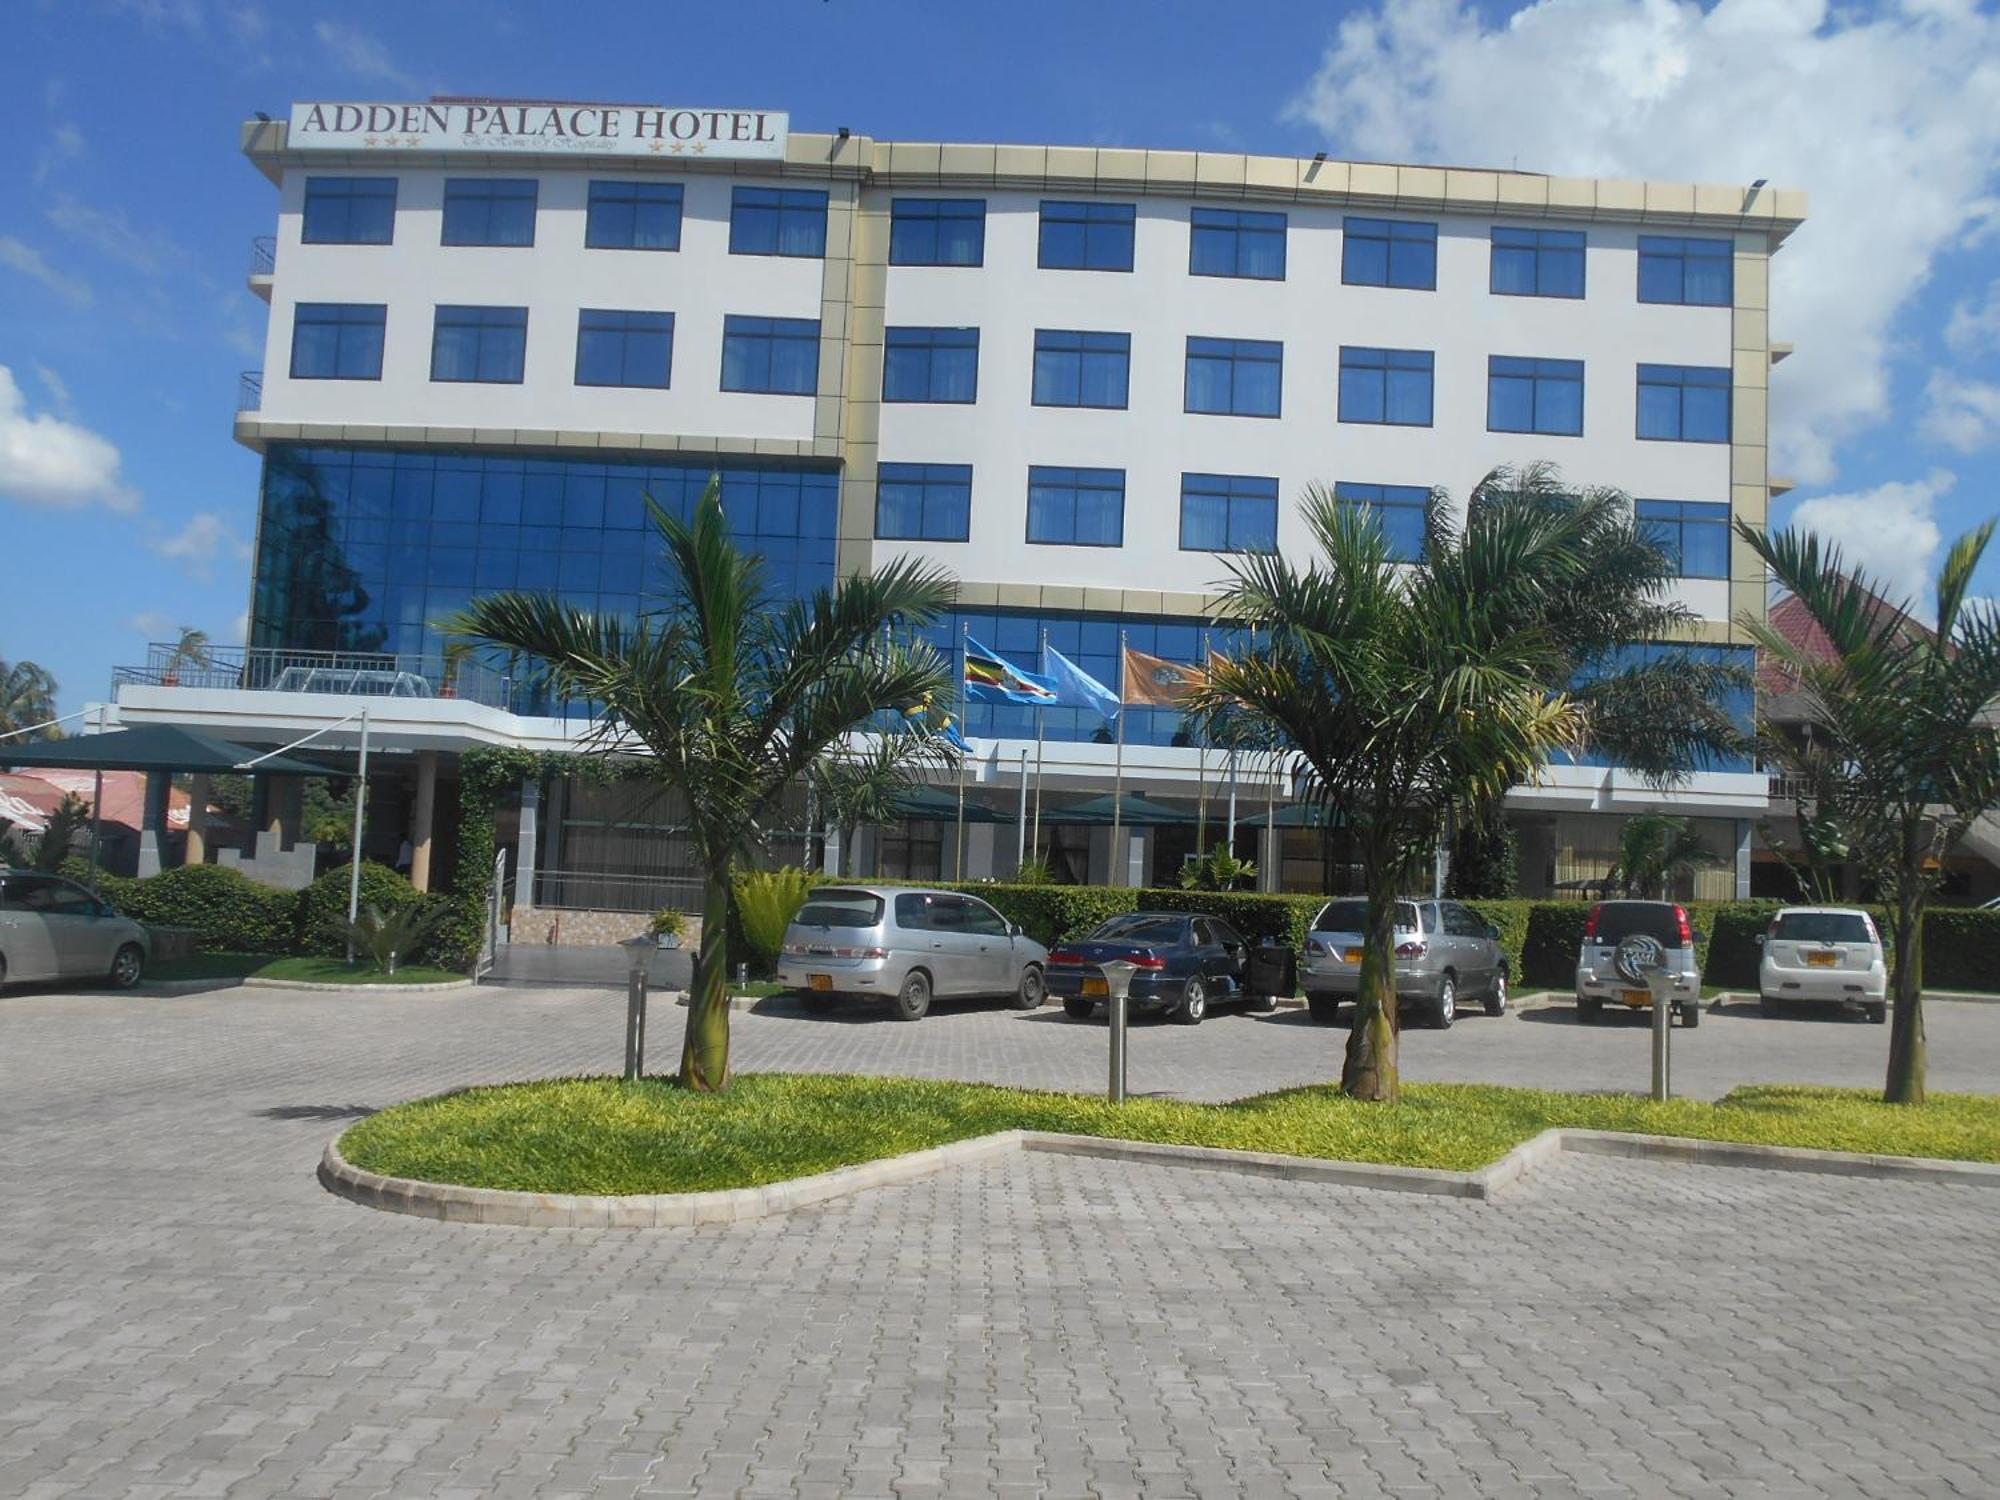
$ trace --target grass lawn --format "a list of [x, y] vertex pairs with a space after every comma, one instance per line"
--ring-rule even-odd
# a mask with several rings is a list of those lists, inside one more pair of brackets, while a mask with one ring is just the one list
[[154, 962], [147, 967], [145, 977], [148, 981], [168, 982], [175, 981], [243, 978], [256, 972], [274, 961], [275, 956], [270, 954], [226, 952], [202, 952], [186, 958]]
[[1549, 1126], [1568, 1126], [1828, 1149], [2000, 1161], [2000, 1096], [1946, 1095], [1919, 1109], [1886, 1106], [1859, 1090], [1773, 1086], [1744, 1087], [1717, 1103], [1681, 1099], [1660, 1104], [1632, 1095], [1584, 1095], [1473, 1085], [1414, 1085], [1396, 1107], [1357, 1103], [1328, 1086], [1294, 1089], [1221, 1105], [1138, 1099], [1117, 1107], [1095, 1097], [926, 1080], [831, 1075], [746, 1074], [721, 1097], [688, 1093], [667, 1080], [568, 1079], [476, 1089], [393, 1107], [356, 1124], [340, 1141], [349, 1162], [379, 1174], [501, 1189], [606, 1195], [688, 1192], [759, 1185], [1013, 1128], [1461, 1170], [1477, 1169]]
[[359, 986], [429, 984], [468, 981], [465, 974], [423, 965], [402, 966], [392, 975], [377, 970], [364, 962], [351, 968], [341, 959], [318, 957], [284, 957], [268, 960], [252, 972], [259, 978]]

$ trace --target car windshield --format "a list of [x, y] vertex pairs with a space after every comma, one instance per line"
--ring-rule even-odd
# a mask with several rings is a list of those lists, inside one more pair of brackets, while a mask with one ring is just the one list
[[[1366, 901], [1356, 899], [1329, 902], [1314, 921], [1313, 931], [1362, 933], [1366, 930]], [[1397, 930], [1415, 931], [1419, 925], [1415, 903], [1400, 901], [1396, 903], [1394, 926]]]
[[1090, 936], [1090, 941], [1116, 941], [1137, 944], [1177, 944], [1184, 939], [1186, 923], [1184, 918], [1128, 915], [1111, 919], [1100, 925]]
[[1778, 940], [1830, 943], [1872, 943], [1874, 939], [1865, 917], [1860, 913], [1815, 912], [1785, 912], [1776, 919], [1771, 936]]
[[867, 891], [828, 888], [814, 892], [800, 909], [793, 921], [799, 925], [821, 927], [872, 928], [880, 925], [884, 910], [883, 899]]
[[1595, 941], [1602, 946], [1615, 946], [1629, 936], [1639, 933], [1652, 938], [1669, 948], [1678, 948], [1683, 944], [1680, 910], [1674, 903], [1639, 901], [1614, 901], [1602, 903], [1599, 907]]

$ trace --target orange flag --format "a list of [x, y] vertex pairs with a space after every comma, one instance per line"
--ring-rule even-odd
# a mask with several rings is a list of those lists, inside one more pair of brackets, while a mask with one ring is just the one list
[[1206, 685], [1208, 673], [1199, 666], [1167, 660], [1126, 647], [1124, 651], [1123, 691], [1122, 700], [1125, 704], [1174, 708], [1191, 692]]

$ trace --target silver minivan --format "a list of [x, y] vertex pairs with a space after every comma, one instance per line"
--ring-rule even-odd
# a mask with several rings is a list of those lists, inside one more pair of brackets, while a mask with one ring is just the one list
[[0, 868], [0, 983], [73, 979], [106, 980], [115, 988], [130, 988], [142, 978], [151, 943], [143, 926], [122, 916], [85, 887], [52, 874]]
[[[1457, 900], [1405, 900], [1396, 902], [1394, 944], [1396, 986], [1401, 1006], [1417, 1010], [1431, 1027], [1444, 1030], [1454, 1023], [1460, 998], [1481, 1000], [1487, 1015], [1500, 1016], [1508, 1006], [1509, 964], [1495, 928]], [[1315, 919], [1307, 941], [1302, 983], [1313, 1018], [1329, 1022], [1337, 1020], [1339, 1007], [1357, 994], [1368, 903], [1358, 897], [1330, 900]]]
[[787, 930], [778, 970], [778, 981], [811, 1003], [830, 1005], [844, 999], [886, 999], [899, 1020], [917, 1020], [926, 1014], [933, 998], [1004, 997], [1024, 1011], [1043, 1005], [1048, 952], [982, 899], [956, 892], [880, 886], [828, 886], [813, 890]]

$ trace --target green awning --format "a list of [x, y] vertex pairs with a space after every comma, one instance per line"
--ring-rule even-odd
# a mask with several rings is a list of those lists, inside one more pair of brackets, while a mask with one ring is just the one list
[[[0, 766], [159, 773], [235, 771], [264, 752], [215, 736], [171, 725], [143, 725], [127, 729], [32, 743], [0, 742]], [[274, 756], [255, 767], [256, 772], [309, 776], [348, 776], [353, 773], [286, 756]]]
[[1043, 807], [1042, 820], [1043, 824], [1097, 826], [1110, 826], [1116, 821], [1125, 826], [1195, 826], [1198, 820], [1193, 808], [1184, 809], [1161, 802], [1137, 793], [1127, 793], [1118, 799], [1106, 794], [1069, 807]]
[[[956, 822], [959, 815], [959, 799], [955, 790], [933, 786], [921, 786], [908, 789], [896, 799], [896, 809], [902, 821], [935, 821]], [[979, 803], [968, 796], [964, 805], [964, 820], [970, 824], [1010, 824], [1018, 821], [1015, 815], [998, 812]]]
[[[1250, 817], [1238, 816], [1238, 826], [1264, 827], [1268, 825], [1280, 828], [1301, 828], [1316, 829], [1328, 825], [1320, 810], [1310, 804], [1291, 804], [1279, 808], [1272, 817], [1260, 812]], [[1343, 810], [1335, 809], [1332, 814], [1330, 826], [1334, 828], [1344, 827], [1346, 819]]]

